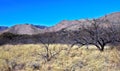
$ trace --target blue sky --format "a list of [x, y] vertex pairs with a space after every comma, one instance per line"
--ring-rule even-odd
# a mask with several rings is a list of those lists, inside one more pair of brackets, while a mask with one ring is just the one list
[[62, 20], [73, 20], [87, 18], [97, 18], [102, 16], [106, 14], [108, 14], [114, 12], [119, 12], [120, 10], [120, 0], [0, 0], [0, 26], [12, 26], [16, 24], [22, 24], [27, 23], [39, 25], [43, 25], [50, 26], [54, 25], [58, 23]]

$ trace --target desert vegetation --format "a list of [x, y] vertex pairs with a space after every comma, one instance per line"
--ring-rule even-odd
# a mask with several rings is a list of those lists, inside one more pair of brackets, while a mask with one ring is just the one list
[[[108, 45], [106, 48], [105, 46], [105, 51], [103, 52], [99, 52], [101, 51], [97, 50], [95, 46], [91, 45], [89, 45], [90, 49], [86, 49], [86, 46], [79, 48], [79, 46], [74, 46], [68, 54], [68, 49], [69, 49], [68, 45], [55, 44], [51, 44], [49, 45], [49, 49], [51, 54], [48, 55], [55, 54], [55, 56], [50, 59], [50, 60], [46, 62], [46, 49], [43, 44], [35, 44], [37, 45], [31, 44], [26, 44], [24, 45], [6, 45], [0, 46], [0, 71], [119, 71], [120, 69], [120, 55], [119, 46], [117, 46], [111, 50]], [[58, 54], [55, 53], [58, 52]]]
[[120, 34], [119, 29], [120, 31], [120, 25], [118, 24], [106, 24], [106, 26], [102, 24], [102, 25], [98, 22], [96, 21], [98, 20], [94, 20], [92, 24], [90, 25], [84, 26], [86, 25], [82, 25], [82, 28], [79, 29], [79, 31], [75, 31], [74, 33], [70, 34], [72, 36], [69, 38], [74, 38], [71, 40], [76, 41], [72, 43], [72, 45], [76, 44], [85, 45], [94, 45], [101, 51], [103, 51], [105, 46], [108, 45], [116, 45], [120, 43], [119, 41], [120, 39]]
[[5, 33], [1, 34], [0, 37], [0, 71], [119, 71], [120, 69], [120, 51], [119, 53], [120, 47], [120, 25], [118, 24], [110, 23], [109, 20], [104, 20], [102, 23], [105, 21], [105, 24], [101, 24], [101, 22], [99, 22], [99, 19], [95, 19], [88, 25], [82, 24], [80, 28], [79, 29], [74, 31], [63, 28], [62, 30], [55, 32], [46, 32], [44, 33], [31, 35], [21, 34]]

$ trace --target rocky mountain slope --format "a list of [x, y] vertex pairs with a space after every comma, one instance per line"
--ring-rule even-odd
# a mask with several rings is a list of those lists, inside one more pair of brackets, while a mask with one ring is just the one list
[[90, 25], [92, 22], [92, 20], [83, 19], [81, 20], [72, 20], [74, 21], [65, 20], [61, 21], [61, 22], [54, 26], [49, 28], [48, 30], [51, 32], [54, 32], [62, 30], [73, 30], [71, 31], [77, 30], [83, 25]]
[[[43, 33], [48, 32], [57, 32], [61, 30], [73, 30], [71, 31], [78, 30], [80, 28], [81, 28], [82, 25], [91, 25], [93, 21], [93, 19], [89, 20], [90, 19], [83, 19], [79, 20], [74, 20], [70, 21], [68, 20], [64, 20], [57, 24], [51, 27], [49, 27], [49, 28], [45, 26], [33, 25], [28, 24], [18, 25], [13, 26], [3, 32], [8, 32], [16, 34], [25, 34], [30, 35]], [[112, 13], [96, 19], [97, 21], [97, 23], [106, 25], [111, 24], [120, 24], [120, 12], [115, 12], [117, 13]]]
[[20, 24], [22, 25], [17, 25], [13, 26], [10, 28], [4, 31], [5, 32], [7, 32], [15, 34], [25, 34], [30, 35], [34, 34], [43, 33], [43, 30], [32, 25], [28, 24]]
[[99, 19], [101, 23], [106, 22], [108, 22], [114, 24], [120, 24], [120, 12], [114, 12], [116, 13], [112, 13], [104, 16], [100, 18]]
[[[87, 25], [91, 25], [94, 21], [94, 19], [89, 20], [91, 19], [82, 19], [80, 20], [75, 20], [71, 21], [65, 20], [62, 21], [56, 25], [50, 28], [49, 27], [49, 31], [59, 31], [63, 29], [66, 30], [73, 30], [71, 31], [75, 30], [79, 30], [77, 29], [81, 28], [81, 26], [85, 25], [83, 26]], [[117, 13], [112, 13], [104, 16], [96, 19], [97, 23], [99, 24], [103, 24], [105, 26], [111, 24], [120, 24], [120, 12], [115, 12]]]

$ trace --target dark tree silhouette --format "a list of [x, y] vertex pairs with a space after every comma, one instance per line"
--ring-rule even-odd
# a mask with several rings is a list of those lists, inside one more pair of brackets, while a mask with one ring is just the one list
[[[86, 45], [94, 45], [101, 51], [103, 51], [105, 46], [108, 44], [114, 44], [115, 42], [119, 42], [120, 41], [119, 37], [120, 39], [120, 31], [119, 33], [120, 27], [117, 26], [119, 25], [115, 26], [112, 24], [106, 25], [108, 26], [101, 25], [101, 24], [96, 22], [96, 20], [94, 20], [92, 24], [89, 26], [83, 26], [82, 29], [79, 30], [79, 32], [74, 32], [75, 36], [74, 37], [76, 36], [76, 38], [74, 38], [75, 43], [73, 45], [77, 44]], [[77, 33], [77, 37], [76, 35]]]

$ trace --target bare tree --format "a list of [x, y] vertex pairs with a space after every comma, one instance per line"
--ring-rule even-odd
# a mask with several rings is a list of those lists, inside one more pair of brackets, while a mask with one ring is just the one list
[[94, 20], [94, 22], [90, 25], [92, 26], [83, 26], [82, 29], [79, 30], [79, 33], [77, 32], [78, 37], [77, 35], [75, 39], [74, 37], [74, 41], [77, 41], [72, 45], [76, 44], [87, 45], [92, 44], [90, 45], [94, 45], [101, 51], [103, 51], [105, 46], [108, 44], [112, 44], [118, 41], [120, 41], [120, 39], [118, 39], [120, 35], [119, 33], [120, 33], [118, 30], [120, 30], [120, 27], [116, 28], [116, 27], [112, 25], [108, 25], [106, 28], [105, 26], [100, 24], [96, 22], [96, 20]]
[[[62, 50], [62, 48], [58, 50], [60, 51], [54, 51], [54, 52], [50, 49], [50, 45], [55, 43], [56, 39], [57, 39], [56, 34], [57, 33], [45, 33], [43, 36], [45, 37], [41, 37], [40, 42], [43, 44], [46, 51], [45, 50], [45, 54], [41, 53], [41, 54], [44, 58], [46, 63], [47, 62], [49, 61], [53, 58], [55, 58], [55, 56], [59, 54]], [[55, 48], [55, 47], [54, 46], [54, 48]]]

